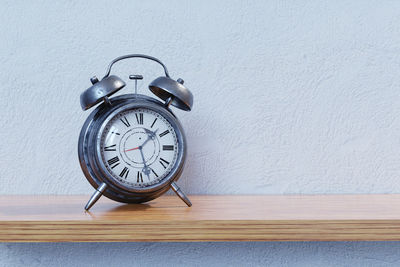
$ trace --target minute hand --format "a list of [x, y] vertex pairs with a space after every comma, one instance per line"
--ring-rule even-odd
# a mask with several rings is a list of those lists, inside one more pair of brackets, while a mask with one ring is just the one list
[[153, 132], [144, 128], [146, 132], [148, 135], [148, 137], [141, 146], [138, 147], [141, 148], [149, 141], [155, 137], [156, 133], [159, 130], [157, 129]]
[[146, 163], [146, 161], [143, 152], [143, 146], [150, 140], [154, 138], [156, 133], [159, 130], [157, 129], [153, 132], [144, 128], [146, 132], [148, 135], [148, 137], [142, 145], [138, 147], [140, 151], [141, 156], [143, 161], [143, 164], [144, 166], [142, 170], [148, 178], [150, 182], [150, 170]]
[[150, 175], [149, 177], [150, 172], [149, 168], [146, 163], [145, 160], [144, 155], [142, 149], [142, 147], [140, 147], [140, 151], [144, 166], [142, 170], [148, 178], [150, 182]]

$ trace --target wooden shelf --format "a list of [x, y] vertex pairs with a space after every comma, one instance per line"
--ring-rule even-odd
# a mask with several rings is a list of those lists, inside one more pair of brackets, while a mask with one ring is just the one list
[[88, 213], [82, 209], [90, 196], [0, 196], [0, 242], [92, 242], [135, 241], [289, 241], [350, 240], [400, 240], [400, 195], [309, 195], [299, 196], [295, 195], [277, 196], [228, 196], [190, 196], [194, 206], [189, 208], [175, 196], [164, 196], [147, 204], [128, 205], [114, 202], [103, 197]]

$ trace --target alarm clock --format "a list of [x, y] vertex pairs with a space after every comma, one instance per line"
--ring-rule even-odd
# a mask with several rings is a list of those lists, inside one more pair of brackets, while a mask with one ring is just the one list
[[[78, 152], [80, 165], [85, 176], [95, 190], [84, 209], [89, 210], [102, 195], [119, 202], [128, 203], [143, 203], [154, 199], [171, 189], [190, 207], [192, 203], [176, 183], [183, 171], [186, 155], [187, 145], [184, 132], [181, 124], [171, 110], [171, 106], [187, 111], [191, 111], [193, 104], [193, 94], [183, 85], [184, 81], [180, 79], [175, 80], [171, 78], [165, 65], [158, 59], [150, 56], [138, 54], [131, 54], [116, 58], [109, 64], [105, 76], [100, 80], [95, 77], [91, 78], [92, 86], [85, 90], [80, 96], [80, 103], [83, 110], [87, 110], [97, 105], [85, 122], [79, 135]], [[149, 84], [149, 90], [160, 99], [150, 97], [137, 93], [137, 81], [144, 78], [140, 75], [130, 75], [130, 79], [135, 81], [135, 93], [110, 97], [125, 87], [126, 83], [116, 75], [110, 75], [112, 66], [117, 62], [129, 58], [143, 58], [159, 63], [163, 68], [165, 75], [157, 78]]]

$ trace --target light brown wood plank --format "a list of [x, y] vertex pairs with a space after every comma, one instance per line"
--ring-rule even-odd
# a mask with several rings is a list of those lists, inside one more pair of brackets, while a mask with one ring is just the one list
[[149, 203], [130, 205], [119, 203], [103, 198], [88, 212], [82, 210], [89, 196], [0, 196], [0, 242], [106, 242], [129, 241], [151, 241], [155, 242], [172, 241], [304, 241], [337, 240], [400, 240], [400, 195], [314, 195], [256, 196], [226, 196], [190, 196], [194, 206], [189, 208], [175, 196], [164, 196]]

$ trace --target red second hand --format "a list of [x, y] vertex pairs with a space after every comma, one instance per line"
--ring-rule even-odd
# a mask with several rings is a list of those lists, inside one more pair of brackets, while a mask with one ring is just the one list
[[124, 151], [126, 152], [134, 150], [139, 149], [139, 147], [137, 147], [130, 149]]

